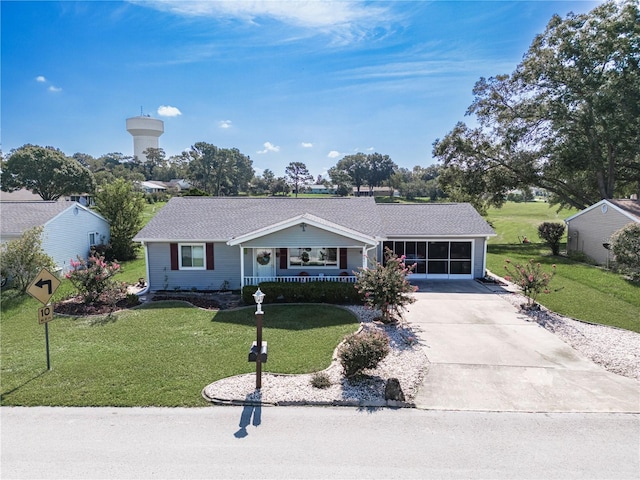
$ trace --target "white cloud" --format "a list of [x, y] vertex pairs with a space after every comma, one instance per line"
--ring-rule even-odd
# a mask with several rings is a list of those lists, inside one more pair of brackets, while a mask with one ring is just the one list
[[262, 145], [266, 148], [263, 150], [257, 151], [258, 154], [264, 154], [270, 152], [279, 152], [280, 148], [281, 147], [273, 145], [271, 142], [266, 142]]
[[46, 78], [44, 76], [40, 75], [35, 78], [36, 81], [40, 83], [44, 83], [46, 82]]
[[223, 120], [219, 122], [218, 123], [219, 128], [226, 129], [231, 128], [232, 126], [232, 121], [230, 120]]
[[393, 15], [389, 7], [371, 2], [359, 1], [307, 1], [299, 0], [277, 1], [251, 0], [218, 1], [152, 0], [128, 0], [138, 5], [189, 17], [203, 17], [221, 19], [238, 19], [249, 23], [258, 24], [263, 19], [275, 20], [287, 25], [311, 29], [336, 35], [342, 43], [349, 42], [367, 37], [371, 33], [378, 35], [376, 30], [389, 28]]
[[53, 92], [61, 92], [62, 90], [62, 88], [51, 85], [51, 86], [48, 87], [48, 91]]
[[327, 156], [330, 158], [337, 158], [341, 156], [341, 153], [337, 151], [333, 150], [329, 152]]
[[313, 147], [313, 143], [307, 142], [302, 142], [301, 145], [303, 148], [311, 148]]
[[157, 110], [158, 115], [168, 117], [173, 117], [177, 116], [182, 115], [182, 112], [176, 107], [171, 106], [167, 105], [161, 105]]

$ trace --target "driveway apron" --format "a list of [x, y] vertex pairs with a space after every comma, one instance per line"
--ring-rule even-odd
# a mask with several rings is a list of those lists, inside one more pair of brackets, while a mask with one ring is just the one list
[[429, 370], [415, 400], [417, 407], [427, 409], [532, 412], [617, 412], [640, 413], [640, 382], [607, 371], [575, 350], [556, 336], [523, 315], [507, 300], [487, 286], [474, 281], [430, 281], [417, 284], [420, 288], [416, 295], [417, 301], [410, 306], [406, 317], [420, 338], [430, 362]]

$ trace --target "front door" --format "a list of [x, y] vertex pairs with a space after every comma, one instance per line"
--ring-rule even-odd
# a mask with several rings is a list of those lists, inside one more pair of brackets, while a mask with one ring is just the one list
[[274, 278], [276, 274], [275, 263], [276, 265], [275, 250], [271, 248], [261, 248], [259, 249], [254, 249], [254, 257], [256, 276], [263, 278]]

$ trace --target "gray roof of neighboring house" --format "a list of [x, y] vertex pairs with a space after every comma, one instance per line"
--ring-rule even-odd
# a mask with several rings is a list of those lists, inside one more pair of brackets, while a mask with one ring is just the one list
[[133, 239], [139, 241], [214, 240], [225, 241], [306, 214], [314, 215], [336, 225], [353, 230], [372, 237], [407, 235], [494, 235], [495, 233], [470, 204], [376, 204], [372, 197], [305, 198], [189, 197], [173, 197]]
[[44, 201], [37, 202], [27, 201], [9, 201], [0, 203], [0, 214], [1, 218], [0, 227], [0, 235], [5, 236], [19, 236], [27, 230], [37, 226], [42, 226], [50, 220], [60, 213], [73, 206], [78, 205], [74, 202]]
[[640, 201], [631, 199], [609, 199], [608, 201], [629, 213], [635, 217], [640, 221]]
[[382, 203], [376, 205], [383, 223], [385, 235], [393, 237], [434, 236], [482, 236], [495, 235], [495, 231], [491, 227], [475, 209], [470, 203], [432, 203], [410, 204], [386, 204]]

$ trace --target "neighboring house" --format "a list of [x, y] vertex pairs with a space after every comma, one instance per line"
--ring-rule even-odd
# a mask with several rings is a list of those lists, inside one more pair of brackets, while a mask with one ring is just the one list
[[167, 190], [167, 188], [163, 182], [157, 181], [145, 181], [141, 182], [136, 182], [137, 187], [141, 189], [145, 193], [149, 194], [154, 193], [163, 192]]
[[175, 188], [179, 191], [191, 189], [191, 185], [187, 180], [183, 179], [172, 179], [168, 182], [166, 182], [166, 186]]
[[75, 194], [66, 196], [65, 199], [67, 201], [76, 202], [84, 206], [95, 206], [95, 199], [93, 195], [88, 194]]
[[609, 250], [610, 239], [613, 233], [632, 222], [640, 223], [640, 201], [633, 199], [623, 199], [619, 200], [609, 199], [604, 199], [565, 219], [567, 226], [567, 252], [581, 252], [601, 265], [606, 265], [613, 257]]
[[79, 256], [86, 258], [92, 245], [107, 244], [110, 239], [110, 230], [108, 221], [100, 215], [77, 203], [39, 201], [41, 202], [25, 201], [20, 202], [4, 201], [0, 204], [1, 221], [0, 226], [0, 241], [4, 242], [20, 238], [25, 231], [38, 226], [43, 226], [42, 245], [44, 251], [53, 258], [59, 271], [66, 273], [70, 268], [70, 260], [75, 259]]
[[376, 204], [372, 197], [309, 198], [177, 197], [171, 199], [133, 239], [144, 244], [150, 291], [180, 289], [217, 290], [225, 281], [232, 290], [245, 285], [256, 285], [263, 281], [299, 281], [324, 280], [355, 281], [354, 271], [383, 256], [383, 247], [389, 247], [400, 255], [406, 255], [407, 263], [416, 264], [415, 277], [427, 279], [469, 279], [483, 277], [485, 273], [486, 241], [496, 234], [470, 204]]
[[333, 186], [329, 186], [321, 184], [313, 184], [311, 185], [307, 185], [306, 188], [305, 193], [316, 194], [335, 194], [337, 189]]
[[357, 187], [352, 187], [352, 192], [354, 196], [362, 197], [371, 196], [377, 197], [384, 196], [391, 196], [398, 197], [399, 193], [398, 191], [388, 187], [374, 187], [371, 190], [366, 184], [360, 187], [359, 193]]

